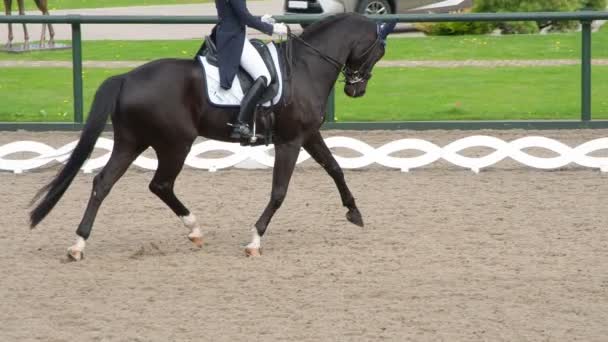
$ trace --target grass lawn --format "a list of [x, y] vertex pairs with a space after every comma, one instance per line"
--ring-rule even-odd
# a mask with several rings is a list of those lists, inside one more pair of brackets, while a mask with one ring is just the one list
[[[3, 95], [0, 107], [0, 121], [38, 121], [73, 122], [72, 80], [71, 69], [59, 68], [43, 68], [39, 69], [33, 68], [3, 68], [0, 80], [0, 91]], [[84, 73], [84, 85], [85, 107], [87, 111], [97, 88], [105, 78], [128, 70], [86, 69]]]
[[[338, 85], [336, 101], [336, 116], [339, 121], [431, 120], [576, 119], [580, 112], [580, 68], [576, 66], [558, 67], [514, 68], [456, 68], [452, 69], [412, 68], [384, 68], [376, 70], [368, 88], [368, 92], [363, 98], [355, 99], [347, 98], [342, 91], [342, 84]], [[3, 97], [0, 113], [0, 121], [72, 121], [71, 69], [33, 68], [5, 68], [0, 83], [0, 93], [11, 94], [10, 98]], [[595, 66], [593, 70], [593, 118], [608, 118], [608, 67]], [[87, 110], [97, 87], [106, 77], [126, 70], [86, 69], [84, 77], [85, 110]]]
[[[540, 35], [480, 36], [401, 38], [390, 39], [384, 59], [389, 60], [407, 59], [412, 60], [460, 60], [479, 59], [483, 60], [498, 59], [549, 59], [580, 58], [580, 52], [581, 40], [580, 33], [566, 33], [562, 34]], [[202, 41], [198, 40], [181, 40], [177, 41], [83, 41], [83, 48], [84, 60], [148, 60], [165, 57], [190, 57], [196, 52]], [[0, 60], [71, 60], [71, 50], [47, 52], [34, 52], [19, 55], [4, 53], [0, 53]], [[608, 28], [592, 35], [592, 52], [594, 58], [608, 58]]]
[[[96, 8], [119, 7], [136, 6], [159, 5], [193, 4], [212, 1], [210, 0], [49, 0], [49, 8], [51, 15], [53, 10], [87, 8]], [[26, 8], [28, 10], [36, 10], [37, 8], [33, 0], [25, 0]], [[17, 13], [17, 6], [16, 1], [13, 1], [13, 11]]]
[[[336, 115], [338, 121], [470, 120], [559, 119], [578, 119], [580, 115], [580, 66], [564, 66], [558, 67], [515, 68], [460, 68], [446, 69], [424, 68], [384, 68], [376, 70], [364, 97], [357, 99], [348, 98], [341, 89], [336, 89]], [[608, 99], [605, 95], [608, 90], [608, 67], [595, 66], [593, 70], [592, 107], [594, 118], [608, 118]]]

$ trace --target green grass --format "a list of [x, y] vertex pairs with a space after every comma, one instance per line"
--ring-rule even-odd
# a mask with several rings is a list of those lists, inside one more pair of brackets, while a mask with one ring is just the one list
[[[32, 121], [47, 122], [73, 122], [72, 78], [71, 69], [59, 68], [3, 68], [0, 80], [0, 94], [3, 94], [0, 109], [0, 121], [8, 121], [25, 122]], [[85, 108], [89, 109], [90, 103], [97, 88], [106, 77], [126, 71], [127, 70], [86, 69], [84, 73], [84, 86]]]
[[[462, 60], [477, 59], [481, 60], [502, 59], [551, 59], [580, 58], [581, 33], [567, 33], [563, 34], [541, 35], [479, 36], [439, 37], [409, 38], [395, 38], [389, 40], [385, 60], [398, 60], [402, 59], [417, 60]], [[84, 60], [148, 60], [166, 57], [190, 57], [196, 52], [202, 41], [198, 40], [181, 40], [177, 41], [83, 41], [83, 48]], [[4, 53], [0, 53], [0, 60], [71, 60], [71, 50], [57, 51], [33, 52], [19, 55]], [[592, 35], [592, 50], [594, 58], [608, 58], [608, 28]]]
[[[49, 0], [49, 9], [51, 12], [55, 10], [69, 9], [90, 8], [124, 7], [131, 6], [165, 5], [189, 4], [193, 4], [205, 2], [209, 2], [211, 0]], [[25, 0], [26, 8], [28, 10], [35, 10], [37, 9], [33, 0]], [[16, 0], [13, 3], [13, 11], [17, 12]]]
[[[560, 119], [578, 119], [580, 111], [580, 68], [575, 66], [558, 67], [512, 68], [462, 68], [444, 69], [422, 68], [384, 68], [376, 70], [364, 97], [356, 99], [347, 98], [342, 91], [342, 84], [338, 84], [336, 103], [336, 116], [339, 121], [427, 120]], [[72, 120], [71, 69], [33, 68], [4, 68], [0, 80], [0, 92], [3, 96], [0, 108], [0, 121], [61, 121], [68, 122]], [[593, 70], [593, 118], [608, 118], [608, 67], [595, 66]], [[96, 88], [108, 76], [127, 70], [86, 69], [84, 76], [85, 107], [87, 111]]]
[[[424, 68], [388, 68], [376, 69], [364, 97], [357, 99], [348, 98], [339, 87], [336, 91], [336, 115], [338, 121], [392, 121], [419, 120], [489, 120], [542, 119], [580, 119], [580, 67], [572, 66], [558, 67], [514, 68], [460, 68], [446, 69]], [[608, 118], [608, 100], [605, 95], [608, 91], [608, 67], [593, 67], [593, 86], [592, 107], [595, 118]]]

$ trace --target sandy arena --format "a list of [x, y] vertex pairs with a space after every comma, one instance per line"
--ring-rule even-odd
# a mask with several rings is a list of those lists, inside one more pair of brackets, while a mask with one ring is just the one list
[[[58, 206], [36, 230], [30, 231], [27, 224], [28, 202], [36, 191], [56, 174], [58, 165], [25, 174], [0, 173], [0, 274], [0, 341], [371, 341], [606, 341], [608, 328], [608, 174], [574, 165], [555, 171], [540, 171], [507, 159], [477, 175], [442, 161], [407, 173], [376, 166], [361, 170], [345, 170], [346, 178], [366, 222], [365, 229], [349, 224], [332, 180], [311, 160], [297, 167], [285, 202], [274, 218], [263, 241], [263, 257], [247, 259], [242, 248], [250, 239], [250, 229], [269, 199], [271, 171], [226, 170], [214, 173], [186, 168], [177, 180], [176, 193], [204, 225], [205, 246], [198, 250], [185, 238], [188, 231], [166, 206], [147, 189], [153, 173], [133, 166], [114, 188], [102, 206], [82, 262], [66, 263], [65, 252], [75, 239], [75, 231], [89, 196], [93, 175], [80, 173]], [[326, 130], [324, 137], [339, 135], [357, 138], [377, 147], [399, 138], [418, 137], [442, 145], [463, 137], [481, 133], [509, 140], [531, 135], [540, 135], [556, 139], [571, 146], [608, 135], [608, 130], [554, 131], [513, 131], [342, 132]], [[78, 138], [77, 133], [46, 133], [2, 132], [0, 145], [19, 140], [36, 140], [57, 148]], [[553, 154], [546, 151], [529, 151], [534, 155]]]

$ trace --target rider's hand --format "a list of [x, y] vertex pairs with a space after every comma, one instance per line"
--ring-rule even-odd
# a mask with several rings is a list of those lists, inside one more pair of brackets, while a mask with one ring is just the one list
[[271, 15], [267, 14], [266, 14], [261, 17], [261, 21], [268, 24], [273, 25], [277, 22], [276, 21]]
[[287, 26], [283, 23], [277, 23], [273, 24], [273, 33], [274, 35], [278, 35], [279, 37], [283, 37], [287, 36], [288, 32], [288, 30]]

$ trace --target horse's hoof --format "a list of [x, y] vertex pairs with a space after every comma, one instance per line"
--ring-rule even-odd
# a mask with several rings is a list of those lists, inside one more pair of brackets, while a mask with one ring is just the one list
[[245, 249], [245, 253], [247, 257], [260, 257], [262, 253], [261, 254], [261, 249], [257, 248], [252, 248], [248, 247]]
[[358, 209], [352, 209], [347, 212], [346, 217], [348, 221], [358, 226], [363, 227], [364, 227], [364, 223], [363, 222], [362, 217]]
[[67, 254], [69, 261], [79, 261], [83, 259], [84, 257], [84, 253], [81, 251], [75, 249], [69, 248]]
[[202, 248], [204, 242], [202, 237], [196, 236], [188, 236], [189, 240], [196, 246], [199, 248]]

